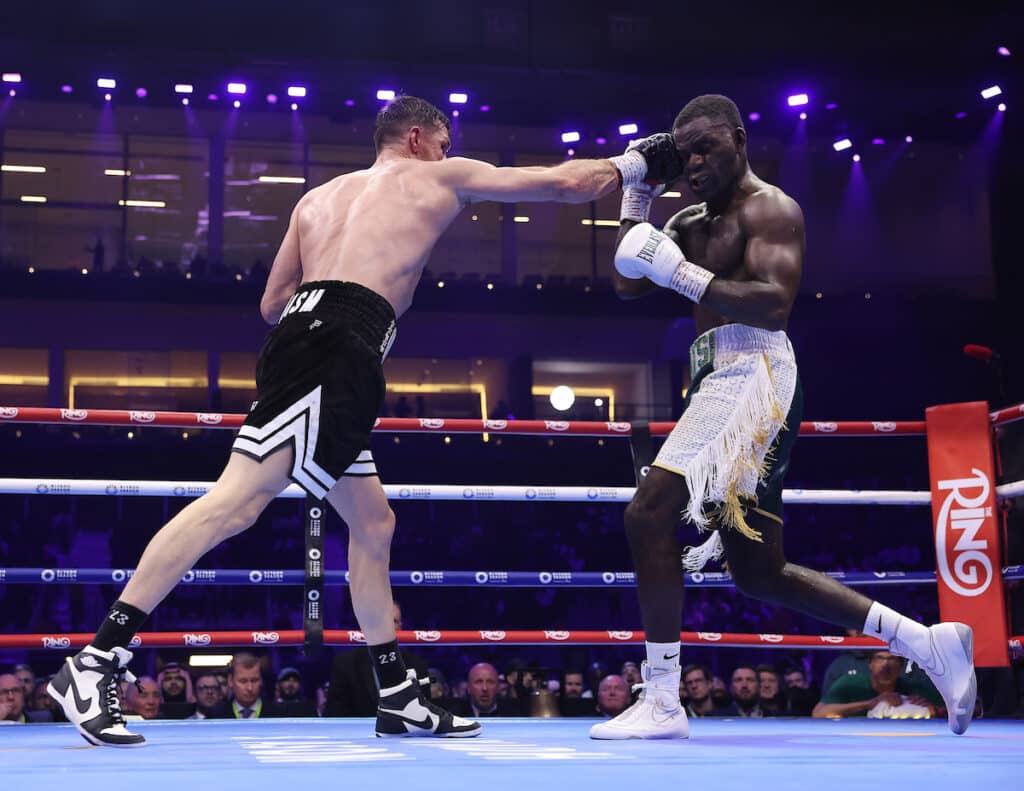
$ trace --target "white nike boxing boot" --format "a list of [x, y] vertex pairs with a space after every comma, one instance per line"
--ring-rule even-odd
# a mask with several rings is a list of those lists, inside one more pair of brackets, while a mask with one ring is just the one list
[[965, 733], [973, 716], [977, 694], [977, 684], [973, 661], [973, 630], [963, 623], [947, 622], [926, 627], [875, 601], [872, 605], [865, 622], [864, 633], [886, 641], [892, 653], [903, 656], [923, 669], [942, 696], [946, 708], [949, 728], [955, 734]]
[[613, 719], [596, 724], [590, 729], [590, 737], [594, 739], [686, 739], [690, 735], [687, 716], [679, 701], [679, 691], [680, 669], [664, 670], [651, 668], [646, 661], [641, 664], [642, 683], [633, 686], [633, 691], [640, 689], [638, 701]]
[[68, 657], [65, 663], [47, 687], [48, 693], [61, 707], [68, 720], [90, 744], [100, 746], [135, 747], [145, 745], [145, 738], [126, 729], [119, 698], [119, 684], [123, 678], [134, 684], [137, 678], [126, 668], [133, 654], [124, 648], [114, 647], [109, 653], [89, 645], [73, 657]]

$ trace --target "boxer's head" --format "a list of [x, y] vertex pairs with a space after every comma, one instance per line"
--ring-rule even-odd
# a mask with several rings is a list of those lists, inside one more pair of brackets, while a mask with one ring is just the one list
[[683, 177], [696, 197], [701, 200], [712, 200], [731, 189], [746, 170], [746, 132], [737, 106], [727, 97], [719, 95], [703, 95], [692, 100], [680, 111], [673, 125], [673, 134], [677, 148], [684, 163]]
[[375, 123], [374, 142], [378, 155], [387, 148], [396, 148], [403, 156], [426, 161], [438, 161], [444, 159], [451, 144], [451, 122], [442, 112], [428, 102], [415, 97], [402, 95], [391, 100], [378, 112]]

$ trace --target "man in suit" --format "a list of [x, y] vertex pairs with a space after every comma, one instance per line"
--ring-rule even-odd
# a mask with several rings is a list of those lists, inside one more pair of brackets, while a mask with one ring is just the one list
[[[330, 683], [324, 715], [328, 717], [369, 717], [376, 716], [379, 694], [369, 652], [361, 648], [339, 652], [333, 660]], [[404, 649], [399, 649], [406, 668], [415, 668], [417, 678], [429, 697], [429, 672], [427, 664], [423, 659]], [[400, 607], [396, 601], [393, 605], [393, 623], [396, 632], [402, 629], [402, 620]]]
[[25, 711], [25, 699], [24, 688], [20, 679], [12, 674], [2, 674], [0, 678], [0, 723], [51, 722], [52, 718], [49, 711]]
[[498, 675], [494, 665], [483, 662], [475, 665], [470, 669], [468, 676], [468, 699], [454, 701], [451, 710], [456, 716], [471, 717], [519, 716], [523, 714], [518, 701], [498, 697]]
[[223, 700], [213, 708], [208, 716], [209, 719], [249, 719], [291, 716], [283, 706], [270, 698], [264, 698], [262, 694], [263, 682], [259, 658], [248, 652], [238, 652], [232, 659], [228, 675], [228, 685], [231, 696], [230, 700]]

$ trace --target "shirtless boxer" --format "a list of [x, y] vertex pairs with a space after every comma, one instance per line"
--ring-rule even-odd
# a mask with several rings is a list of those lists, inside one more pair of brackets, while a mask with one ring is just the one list
[[799, 285], [805, 245], [803, 213], [793, 198], [754, 175], [747, 161], [747, 138], [738, 109], [728, 97], [712, 95], [695, 98], [678, 114], [672, 129], [687, 183], [700, 203], [682, 209], [659, 231], [646, 222], [650, 203], [659, 190], [642, 184], [624, 190], [619, 239], [615, 256], [616, 290], [623, 299], [639, 297], [660, 287], [671, 288], [692, 301], [698, 337], [690, 349], [691, 383], [683, 413], [626, 510], [625, 525], [637, 575], [639, 599], [648, 642], [640, 700], [619, 717], [591, 728], [592, 738], [686, 738], [690, 729], [678, 698], [681, 615], [683, 595], [676, 530], [680, 513], [699, 528], [716, 530], [703, 546], [683, 557], [688, 570], [697, 570], [707, 558], [724, 554], [737, 588], [750, 596], [779, 604], [888, 642], [891, 651], [922, 666], [943, 696], [952, 732], [964, 733], [973, 713], [976, 694], [971, 629], [964, 624], [944, 623], [927, 628], [817, 572], [787, 562], [783, 553], [782, 484], [801, 419], [802, 397], [794, 353], [785, 331]]
[[657, 134], [620, 158], [570, 161], [554, 167], [497, 168], [481, 161], [446, 157], [451, 142], [449, 120], [428, 102], [404, 95], [387, 104], [377, 116], [374, 140], [377, 156], [371, 167], [335, 178], [300, 198], [270, 273], [261, 304], [262, 318], [275, 326], [264, 343], [256, 369], [257, 400], [238, 435], [226, 467], [211, 491], [185, 508], [152, 538], [136, 571], [102, 623], [91, 644], [68, 660], [47, 689], [86, 740], [95, 745], [138, 746], [146, 739], [126, 729], [116, 693], [120, 677], [135, 678], [128, 671], [130, 641], [147, 616], [206, 551], [250, 527], [267, 505], [293, 480], [315, 498], [325, 498], [349, 526], [350, 587], [354, 611], [369, 648], [380, 689], [376, 735], [476, 736], [480, 724], [453, 716], [422, 697], [413, 670], [404, 668], [395, 637], [388, 570], [394, 519], [369, 450], [370, 433], [386, 390], [381, 365], [394, 339], [397, 319], [408, 309], [421, 273], [439, 236], [469, 203], [484, 201], [531, 201], [590, 202], [619, 187], [677, 178], [680, 164], [670, 135]]

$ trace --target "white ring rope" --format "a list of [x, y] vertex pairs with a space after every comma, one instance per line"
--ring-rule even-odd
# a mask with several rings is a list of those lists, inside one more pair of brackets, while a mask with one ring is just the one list
[[[533, 501], [571, 502], [630, 502], [635, 491], [635, 487], [581, 486], [497, 486], [390, 484], [383, 486], [388, 498], [394, 500]], [[82, 479], [0, 478], [0, 494], [87, 495], [116, 495], [162, 497], [199, 497], [211, 489], [214, 482], [192, 481], [150, 481]], [[789, 504], [912, 505], [929, 505], [932, 500], [930, 491], [904, 491], [816, 490], [790, 489], [783, 492], [783, 500]], [[1000, 499], [1024, 495], [1024, 480], [996, 487]], [[292, 484], [278, 496], [284, 498], [301, 498], [306, 495], [299, 486]]]

